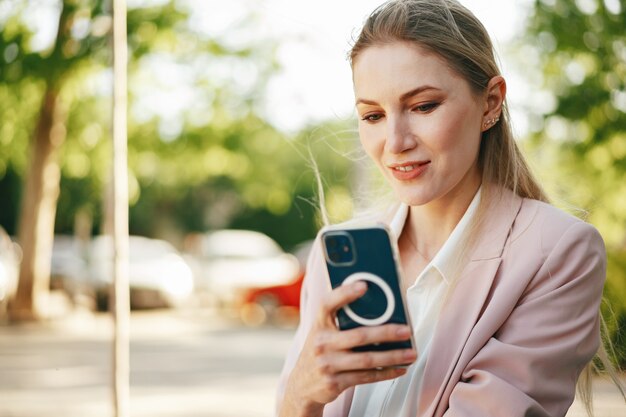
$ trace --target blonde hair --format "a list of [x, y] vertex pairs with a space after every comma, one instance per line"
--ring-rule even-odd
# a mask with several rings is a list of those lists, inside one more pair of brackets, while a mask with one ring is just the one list
[[[401, 41], [417, 44], [444, 59], [450, 68], [466, 80], [476, 95], [483, 94], [490, 80], [500, 74], [490, 37], [481, 22], [466, 8], [454, 0], [391, 0], [374, 10], [365, 22], [349, 53], [349, 60], [352, 66], [361, 52], [372, 46]], [[471, 226], [469, 242], [473, 242], [489, 205], [498, 198], [497, 191], [501, 187], [508, 189], [521, 197], [548, 202], [548, 197], [532, 173], [514, 139], [506, 104], [504, 102], [499, 122], [483, 133], [478, 159], [479, 167], [482, 173], [481, 201], [478, 210], [475, 223]], [[585, 368], [577, 385], [578, 394], [589, 415], [593, 416], [590, 379], [593, 367], [591, 362]], [[597, 357], [624, 396], [623, 389], [603, 343], [601, 343]], [[605, 326], [601, 317], [603, 334]], [[604, 338], [609, 347], [608, 339]]]
[[[369, 16], [349, 53], [349, 59], [352, 64], [361, 52], [371, 46], [400, 41], [413, 42], [443, 58], [452, 69], [466, 80], [476, 94], [482, 94], [493, 77], [500, 74], [489, 35], [483, 25], [471, 12], [456, 1], [448, 0], [394, 0], [383, 4]], [[482, 172], [483, 197], [497, 186], [508, 188], [520, 196], [547, 202], [548, 198], [540, 185], [534, 178], [513, 137], [508, 112], [504, 103], [499, 123], [483, 133], [478, 162]]]

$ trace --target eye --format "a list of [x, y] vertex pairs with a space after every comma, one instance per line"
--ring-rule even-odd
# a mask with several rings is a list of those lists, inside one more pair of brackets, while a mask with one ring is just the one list
[[412, 108], [412, 111], [415, 111], [423, 113], [427, 113], [433, 110], [438, 107], [440, 103], [436, 102], [430, 102], [428, 103], [420, 104]]
[[369, 113], [371, 114], [367, 114], [361, 117], [361, 120], [368, 122], [375, 122], [381, 119], [382, 119], [383, 115], [379, 113]]

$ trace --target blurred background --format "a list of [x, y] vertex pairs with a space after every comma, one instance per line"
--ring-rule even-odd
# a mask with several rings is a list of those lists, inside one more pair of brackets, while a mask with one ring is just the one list
[[[130, 180], [131, 406], [132, 416], [272, 416], [277, 377], [298, 319], [299, 293], [310, 243], [321, 225], [318, 192], [313, 166], [319, 167], [331, 222], [343, 221], [364, 205], [363, 192], [380, 181], [359, 150], [347, 52], [364, 18], [380, 1], [361, 0], [298, 2], [283, 0], [128, 0], [129, 83], [128, 142]], [[111, 278], [110, 210], [112, 82], [110, 2], [99, 0], [0, 0], [0, 376], [0, 416], [39, 416], [55, 409], [67, 416], [110, 415], [111, 321], [107, 313]], [[556, 204], [599, 228], [607, 245], [609, 264], [603, 311], [619, 365], [626, 364], [626, 0], [554, 0], [507, 2], [461, 1], [481, 19], [494, 39], [509, 89], [509, 105], [520, 144]], [[596, 399], [597, 416], [624, 415], [615, 390], [600, 379]], [[583, 415], [577, 403], [569, 415]]]

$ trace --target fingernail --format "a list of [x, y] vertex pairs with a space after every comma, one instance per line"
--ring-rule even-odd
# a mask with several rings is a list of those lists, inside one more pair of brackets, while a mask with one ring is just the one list
[[361, 293], [366, 290], [367, 286], [367, 284], [363, 282], [356, 282], [353, 287], [354, 292], [357, 293]]
[[405, 359], [410, 360], [412, 360], [416, 358], [417, 356], [415, 351], [413, 350], [406, 350], [403, 355]]
[[402, 337], [406, 337], [410, 336], [410, 329], [406, 326], [400, 327], [397, 331], [398, 336]]

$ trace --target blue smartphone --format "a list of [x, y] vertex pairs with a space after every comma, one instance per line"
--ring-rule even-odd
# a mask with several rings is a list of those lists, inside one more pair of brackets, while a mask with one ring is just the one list
[[[331, 228], [322, 232], [322, 244], [331, 285], [334, 288], [357, 281], [364, 281], [368, 287], [366, 292], [362, 297], [337, 311], [337, 325], [340, 330], [352, 329], [361, 326], [375, 326], [390, 323], [403, 324], [411, 326], [400, 278], [400, 271], [395, 240], [391, 239], [389, 231], [385, 225], [377, 224], [372, 226], [349, 228]], [[406, 349], [414, 346], [412, 336], [410, 340], [367, 345], [354, 348], [355, 351], [379, 351], [395, 349]]]

